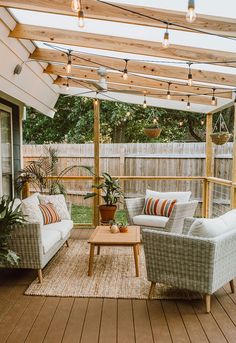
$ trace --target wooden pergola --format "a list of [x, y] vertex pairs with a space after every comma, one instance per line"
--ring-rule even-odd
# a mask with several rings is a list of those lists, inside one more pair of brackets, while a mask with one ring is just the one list
[[[146, 1], [146, 5], [131, 5], [122, 0], [113, 2], [90, 0], [82, 0], [86, 27], [83, 29], [76, 27], [77, 13], [72, 12], [69, 0], [2, 0], [0, 6], [5, 7], [17, 23], [11, 30], [9, 36], [22, 42], [31, 41], [35, 46], [22, 63], [29, 66], [29, 62], [36, 63], [43, 67], [43, 73], [50, 76], [53, 89], [59, 94], [86, 96], [96, 99], [94, 103], [94, 158], [95, 174], [100, 176], [99, 159], [99, 132], [100, 100], [107, 99], [137, 104], [141, 104], [146, 97], [148, 105], [153, 106], [206, 114], [206, 174], [204, 180], [204, 217], [209, 215], [210, 186], [212, 182], [228, 185], [227, 181], [214, 179], [213, 168], [214, 156], [211, 138], [213, 114], [234, 105], [236, 86], [236, 42], [232, 39], [236, 38], [236, 20], [229, 15], [225, 15], [222, 7], [222, 16], [207, 12], [207, 3], [201, 10], [193, 24], [186, 23], [185, 13], [183, 6], [187, 7], [187, 1], [180, 1], [178, 10], [172, 0], [166, 1], [166, 8], [148, 5], [153, 1]], [[236, 115], [235, 113], [232, 181], [230, 185], [232, 190], [231, 206], [236, 208]], [[100, 67], [106, 68], [105, 78], [108, 89], [102, 90], [96, 86], [100, 79], [98, 71]], [[161, 38], [167, 29], [173, 37], [168, 48], [162, 46]], [[96, 225], [98, 218], [98, 198], [94, 205], [94, 221]], [[68, 58], [71, 58], [71, 71], [67, 72]], [[128, 75], [127, 79], [123, 76], [126, 66]], [[188, 82], [189, 74], [193, 80], [192, 84]], [[213, 105], [213, 97], [217, 98]], [[189, 101], [191, 106], [185, 107]]]

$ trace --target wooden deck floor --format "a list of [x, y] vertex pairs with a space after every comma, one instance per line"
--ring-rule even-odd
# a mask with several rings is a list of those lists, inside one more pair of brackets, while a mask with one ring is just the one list
[[[236, 295], [231, 295], [228, 286], [219, 290], [212, 298], [212, 314], [205, 314], [204, 304], [200, 301], [160, 301], [101, 299], [24, 296], [23, 293], [27, 286], [35, 278], [35, 273], [31, 271], [13, 270], [1, 270], [0, 275], [0, 343], [7, 342], [16, 343], [24, 342], [38, 343], [42, 342], [53, 343], [63, 342], [68, 343], [116, 343], [146, 343], [161, 342], [165, 343], [174, 342], [195, 342], [199, 343], [210, 342], [215, 343], [236, 342]], [[76, 234], [82, 239], [87, 239], [92, 230], [76, 230]]]

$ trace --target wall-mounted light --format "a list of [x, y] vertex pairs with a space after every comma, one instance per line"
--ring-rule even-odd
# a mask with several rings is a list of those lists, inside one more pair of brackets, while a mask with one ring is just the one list
[[196, 20], [195, 4], [195, 1], [193, 0], [188, 0], [188, 9], [186, 14], [186, 18], [187, 22], [192, 23]]

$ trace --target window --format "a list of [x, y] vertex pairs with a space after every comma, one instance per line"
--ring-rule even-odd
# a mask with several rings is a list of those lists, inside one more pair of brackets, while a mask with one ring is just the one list
[[12, 132], [12, 114], [11, 109], [5, 106], [0, 105], [0, 141], [1, 145], [0, 154], [1, 152], [0, 159], [0, 195], [8, 195], [12, 197], [13, 193], [13, 155]]

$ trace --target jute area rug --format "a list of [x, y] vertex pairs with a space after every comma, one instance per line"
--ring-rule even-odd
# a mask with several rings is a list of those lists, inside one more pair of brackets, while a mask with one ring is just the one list
[[[69, 248], [63, 246], [57, 254], [46, 267], [43, 271], [43, 283], [39, 284], [37, 279], [31, 283], [25, 293], [27, 295], [55, 296], [66, 297], [90, 297], [136, 299], [147, 299], [149, 290], [150, 284], [146, 277], [145, 257], [144, 256], [143, 248], [140, 249], [140, 259], [139, 263], [140, 271], [140, 277], [135, 277], [135, 272], [133, 250], [129, 247], [101, 247], [101, 251], [100, 255], [95, 255], [93, 270], [93, 276], [87, 277], [89, 250], [89, 244], [85, 241], [75, 239], [71, 239]], [[165, 286], [161, 284], [157, 284], [153, 299], [200, 299], [200, 294]]]

